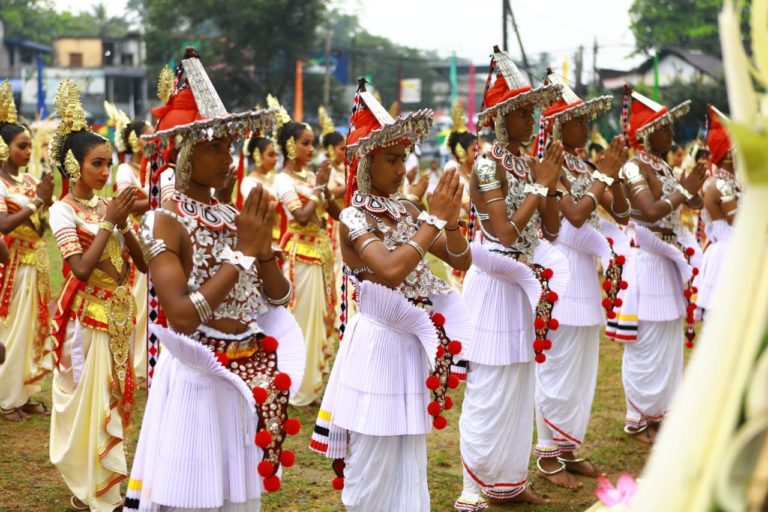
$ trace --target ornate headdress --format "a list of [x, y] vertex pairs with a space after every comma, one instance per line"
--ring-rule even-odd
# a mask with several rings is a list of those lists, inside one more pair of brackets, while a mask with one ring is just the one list
[[14, 124], [18, 122], [18, 117], [11, 84], [7, 79], [0, 84], [0, 123], [9, 123]]
[[489, 85], [495, 68], [498, 67], [498, 73], [493, 86], [487, 88], [484, 95], [484, 109], [478, 115], [479, 126], [489, 126], [493, 123], [497, 137], [503, 138], [506, 131], [504, 127], [504, 116], [512, 111], [528, 105], [540, 106], [547, 105], [559, 97], [561, 84], [545, 84], [533, 89], [507, 52], [500, 50], [498, 46], [494, 46], [494, 52], [489, 71], [487, 83]]
[[543, 115], [548, 131], [552, 132], [555, 139], [559, 139], [559, 128], [564, 122], [581, 117], [586, 117], [591, 120], [603, 113], [610, 110], [612, 102], [612, 96], [608, 95], [602, 96], [585, 101], [578, 97], [571, 87], [562, 81], [561, 77], [548, 68], [547, 73], [546, 84], [559, 84], [561, 88], [561, 96], [559, 100], [545, 109]]
[[79, 89], [75, 82], [70, 79], [64, 79], [58, 87], [55, 99], [55, 110], [61, 120], [49, 145], [49, 159], [52, 167], [59, 169], [64, 175], [69, 175], [65, 166], [65, 157], [63, 150], [67, 137], [71, 134], [77, 132], [89, 130], [81, 102]]
[[125, 130], [131, 122], [131, 121], [127, 114], [120, 109], [115, 105], [105, 100], [104, 103], [104, 107], [107, 114], [109, 123], [115, 124], [115, 134], [113, 142], [118, 152], [121, 153], [126, 152], [128, 148], [125, 143], [126, 142], [123, 135]]
[[[189, 179], [192, 148], [196, 143], [214, 138], [227, 136], [237, 139], [245, 139], [249, 134], [270, 132], [274, 124], [276, 112], [267, 110], [251, 111], [235, 114], [227, 113], [221, 100], [200, 61], [197, 52], [192, 48], [188, 48], [177, 69], [167, 104], [150, 111], [158, 120], [156, 133], [141, 136], [147, 142], [145, 153], [153, 162], [153, 180], [158, 178], [158, 168], [164, 167], [169, 151], [177, 144], [177, 138], [183, 145], [179, 151], [176, 174], [177, 183]], [[167, 71], [162, 71], [160, 79], [159, 92], [166, 94], [169, 80]]]
[[325, 108], [326, 107], [320, 106], [318, 109], [319, 120], [319, 124], [321, 129], [321, 135], [323, 136], [331, 134], [336, 131], [335, 125], [332, 119]]
[[629, 87], [625, 87], [626, 100], [632, 100], [628, 115], [628, 125], [627, 134], [632, 145], [636, 147], [641, 145], [645, 146], [645, 142], [650, 135], [661, 127], [671, 125], [690, 111], [691, 100], [687, 100], [670, 109], [634, 91]]
[[710, 159], [713, 164], [718, 165], [733, 147], [728, 133], [723, 125], [723, 121], [729, 121], [725, 115], [712, 105], [707, 106], [710, 123], [706, 142], [711, 154]]
[[394, 119], [365, 87], [366, 82], [365, 78], [360, 78], [357, 93], [354, 99], [346, 152], [348, 168], [347, 176], [346, 199], [347, 205], [352, 195], [360, 184], [365, 189], [369, 164], [368, 157], [376, 151], [386, 147], [401, 143], [413, 146], [429, 135], [433, 119], [433, 111], [429, 109], [422, 109]]
[[269, 93], [266, 98], [267, 108], [275, 111], [275, 125], [273, 134], [273, 138], [277, 140], [277, 135], [280, 129], [281, 128], [292, 121], [291, 117], [286, 110], [280, 103], [278, 99]]
[[453, 104], [451, 110], [451, 118], [453, 123], [453, 127], [452, 132], [463, 133], [468, 131], [467, 126], [466, 113], [462, 102], [458, 99], [456, 99]]

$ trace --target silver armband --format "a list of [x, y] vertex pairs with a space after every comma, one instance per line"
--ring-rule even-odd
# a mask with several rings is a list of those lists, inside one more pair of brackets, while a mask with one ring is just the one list
[[234, 251], [228, 246], [224, 246], [220, 256], [222, 261], [228, 263], [233, 266], [242, 271], [247, 271], [252, 267], [256, 259], [255, 257], [250, 257], [245, 255], [240, 251]]
[[139, 230], [138, 240], [144, 257], [144, 261], [148, 264], [156, 257], [160, 254], [168, 250], [166, 243], [163, 239], [156, 239], [154, 236], [154, 212], [151, 214], [146, 214], [142, 220]]
[[737, 195], [732, 183], [727, 180], [721, 179], [717, 179], [715, 183], [716, 189], [720, 192], [721, 196], [721, 202], [725, 203], [733, 201], [737, 199]]
[[264, 295], [266, 302], [272, 305], [277, 306], [283, 306], [289, 303], [293, 293], [293, 285], [289, 282], [289, 287], [288, 291], [284, 297], [277, 299], [272, 299], [265, 294]]
[[479, 187], [478, 187], [481, 192], [485, 192], [498, 189], [502, 186], [497, 178], [496, 180], [496, 163], [491, 159], [485, 156], [481, 156], [475, 161], [474, 170], [478, 178]]
[[349, 238], [352, 242], [364, 235], [376, 231], [368, 222], [364, 213], [355, 207], [346, 207], [340, 214], [339, 220], [349, 229]]
[[640, 170], [639, 166], [635, 162], [631, 161], [625, 163], [622, 168], [619, 174], [619, 177], [624, 180], [627, 184], [631, 185], [642, 182], [645, 182], [645, 179]]

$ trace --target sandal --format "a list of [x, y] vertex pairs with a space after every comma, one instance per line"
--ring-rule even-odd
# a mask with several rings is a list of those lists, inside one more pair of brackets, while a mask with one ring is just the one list
[[14, 408], [8, 409], [0, 408], [0, 414], [5, 420], [15, 422], [22, 422], [28, 419], [29, 416], [23, 412], [21, 408]]
[[[596, 478], [603, 474], [592, 462], [589, 458], [578, 458], [570, 459], [561, 457], [557, 457], [559, 461], [566, 465], [566, 469], [570, 472], [574, 473], [590, 478]], [[587, 475], [585, 472], [568, 468], [568, 463], [572, 464], [587, 463], [593, 472]]]
[[70, 507], [74, 510], [79, 512], [84, 511], [89, 511], [90, 507], [81, 501], [80, 499], [73, 495], [70, 499]]
[[34, 402], [30, 399], [26, 404], [21, 407], [22, 412], [26, 414], [31, 415], [50, 416], [51, 412], [45, 403], [41, 402]]

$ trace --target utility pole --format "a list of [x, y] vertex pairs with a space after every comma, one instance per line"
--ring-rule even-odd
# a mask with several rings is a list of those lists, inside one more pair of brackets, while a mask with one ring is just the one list
[[598, 48], [598, 44], [597, 39], [595, 36], [593, 46], [593, 81], [596, 88], [599, 89], [600, 84], [600, 80], [598, 70], [597, 62]]
[[575, 70], [575, 90], [579, 96], [584, 96], [585, 91], [583, 85], [582, 80], [583, 62], [584, 46], [580, 44], [578, 51], [574, 56]]
[[508, 0], [504, 0], [505, 5], [511, 19], [512, 25], [516, 35], [522, 58], [524, 67], [530, 78], [532, 77], [531, 69], [523, 45], [521, 35], [518, 28], [514, 14], [514, 13]]
[[507, 23], [508, 15], [508, 4], [507, 0], [502, 0], [502, 20], [503, 38], [502, 47], [504, 51], [508, 51], [508, 27]]
[[325, 68], [323, 94], [323, 104], [329, 109], [330, 95], [330, 87], [331, 65], [330, 61], [331, 51], [331, 42], [332, 30], [329, 22], [326, 28], [325, 47], [325, 53], [324, 60]]

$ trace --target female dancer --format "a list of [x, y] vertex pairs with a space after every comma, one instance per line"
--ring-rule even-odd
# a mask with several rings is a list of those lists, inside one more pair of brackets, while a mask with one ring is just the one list
[[178, 66], [175, 94], [192, 94], [199, 111], [195, 122], [160, 131], [149, 137], [157, 153], [180, 140], [175, 177], [175, 193], [159, 208], [146, 213], [140, 229], [141, 243], [150, 261], [152, 277], [167, 327], [152, 322], [149, 329], [162, 343], [161, 355], [155, 370], [128, 489], [125, 510], [157, 511], [228, 510], [259, 511], [262, 488], [270, 492], [280, 489], [280, 470], [295, 463], [295, 454], [282, 448], [285, 435], [298, 433], [299, 421], [287, 418], [288, 397], [301, 380], [304, 352], [300, 329], [281, 305], [288, 302], [292, 290], [277, 264], [271, 247], [274, 204], [260, 184], [248, 194], [241, 212], [212, 198], [211, 190], [219, 188], [230, 178], [232, 137], [254, 130], [267, 131], [273, 119], [263, 111], [227, 115], [196, 54], [190, 50]]
[[[252, 167], [251, 172], [243, 178], [239, 188], [241, 198], [246, 198], [252, 189], [259, 184], [276, 200], [277, 196], [274, 184], [276, 175], [277, 153], [274, 141], [268, 137], [254, 136], [249, 139], [246, 150]], [[275, 221], [272, 231], [274, 245], [278, 245], [285, 230], [285, 216], [281, 204], [276, 204]]]
[[283, 170], [275, 179], [275, 188], [288, 220], [287, 230], [280, 243], [286, 260], [285, 270], [295, 289], [289, 307], [304, 333], [307, 355], [304, 379], [299, 390], [290, 402], [295, 406], [305, 406], [319, 399], [329, 367], [331, 353], [337, 337], [336, 286], [333, 265], [333, 253], [326, 227], [327, 215], [338, 219], [339, 209], [328, 188], [331, 166], [329, 159], [322, 163], [315, 175], [306, 169], [313, 156], [314, 135], [309, 125], [288, 121], [280, 127], [277, 143], [285, 159]]
[[539, 228], [547, 239], [555, 239], [560, 229], [556, 187], [561, 168], [562, 144], [554, 142], [541, 163], [527, 156], [521, 147], [532, 139], [534, 123], [533, 114], [535, 106], [545, 106], [559, 95], [560, 86], [546, 85], [532, 90], [508, 54], [495, 47], [493, 63], [500, 69], [495, 82], [485, 93], [485, 109], [478, 118], [482, 124], [493, 123], [496, 139], [489, 155], [477, 158], [472, 178], [471, 193], [478, 212], [481, 241], [473, 244], [473, 268], [467, 273], [463, 294], [474, 323], [473, 343], [467, 356], [469, 367], [460, 425], [462, 458], [464, 467], [464, 488], [454, 507], [460, 510], [479, 510], [488, 506], [481, 492], [492, 499], [545, 503], [526, 485], [534, 418], [534, 360], [544, 361], [542, 341], [534, 343], [534, 308], [551, 310], [551, 304], [539, 306], [539, 297], [544, 295], [536, 276], [548, 279], [543, 269], [531, 270], [539, 244]]
[[49, 311], [49, 273], [47, 245], [42, 235], [47, 226], [47, 209], [52, 203], [53, 181], [50, 173], [44, 175], [39, 181], [27, 173], [20, 172], [30, 161], [32, 141], [26, 128], [18, 123], [10, 82], [0, 83], [0, 229], [10, 250], [9, 261], [0, 267], [0, 342], [5, 343], [7, 360], [0, 368], [0, 414], [7, 420], [22, 421], [32, 414], [50, 414], [44, 403], [32, 401], [31, 397], [41, 389], [38, 383], [50, 370]]
[[[441, 412], [453, 405], [445, 390], [458, 386], [457, 375], [450, 375], [452, 359], [458, 356], [470, 335], [469, 319], [461, 299], [443, 282], [434, 276], [424, 258], [428, 251], [457, 268], [466, 270], [471, 262], [468, 245], [459, 232], [457, 222], [463, 189], [454, 170], [444, 174], [432, 195], [430, 213], [421, 212], [410, 202], [394, 198], [405, 178], [406, 150], [428, 135], [433, 112], [424, 110], [393, 120], [366, 88], [361, 78], [347, 151], [352, 162], [347, 185], [347, 207], [342, 211], [340, 237], [346, 270], [355, 285], [358, 311], [347, 326], [323, 401], [310, 447], [336, 460], [334, 487], [343, 489], [342, 501], [349, 511], [424, 512], [430, 510], [426, 465], [426, 436], [432, 425], [441, 430], [446, 424]], [[434, 362], [435, 371], [427, 376]]]
[[[559, 328], [550, 334], [552, 347], [547, 353], [547, 362], [536, 367], [536, 411], [538, 440], [535, 450], [540, 475], [559, 486], [574, 488], [583, 486], [571, 473], [597, 477], [601, 473], [586, 459], [577, 459], [574, 452], [582, 446], [589, 421], [597, 376], [600, 328], [605, 322], [600, 285], [596, 271], [598, 258], [610, 259], [611, 248], [602, 233], [598, 203], [611, 213], [617, 222], [626, 224], [630, 214], [630, 207], [617, 174], [628, 157], [624, 137], [616, 137], [597, 163], [582, 160], [576, 152], [586, 144], [589, 133], [588, 121], [611, 108], [611, 96], [604, 96], [584, 102], [551, 71], [547, 82], [562, 84], [562, 98], [544, 111], [546, 127], [553, 140], [562, 142], [565, 152], [560, 182], [564, 193], [558, 205], [564, 217], [559, 235], [554, 244], [568, 260], [570, 278], [566, 290], [554, 306], [553, 315], [559, 321]], [[614, 237], [618, 230], [615, 226], [609, 236]]]
[[71, 80], [64, 80], [59, 86], [56, 99], [57, 111], [61, 121], [51, 145], [51, 161], [69, 182], [69, 191], [51, 209], [51, 227], [65, 266], [65, 281], [58, 302], [55, 320], [54, 343], [56, 367], [52, 384], [53, 404], [50, 441], [50, 457], [73, 494], [70, 505], [77, 510], [111, 511], [122, 502], [119, 485], [128, 473], [122, 437], [132, 411], [134, 382], [132, 372], [131, 346], [135, 308], [133, 297], [127, 283], [132, 259], [141, 273], [147, 271], [138, 241], [128, 220], [135, 200], [135, 189], [127, 188], [109, 202], [93, 194], [107, 184], [112, 162], [112, 149], [108, 140], [88, 130], [77, 87]]
[[698, 305], [704, 312], [712, 307], [716, 289], [732, 230], [732, 225], [737, 213], [739, 198], [743, 188], [735, 176], [734, 159], [730, 140], [721, 120], [726, 117], [714, 107], [709, 105], [710, 126], [706, 142], [710, 151], [710, 163], [714, 175], [704, 187], [704, 207], [702, 211], [707, 237], [710, 242], [704, 253], [701, 272], [696, 281], [699, 292]]

